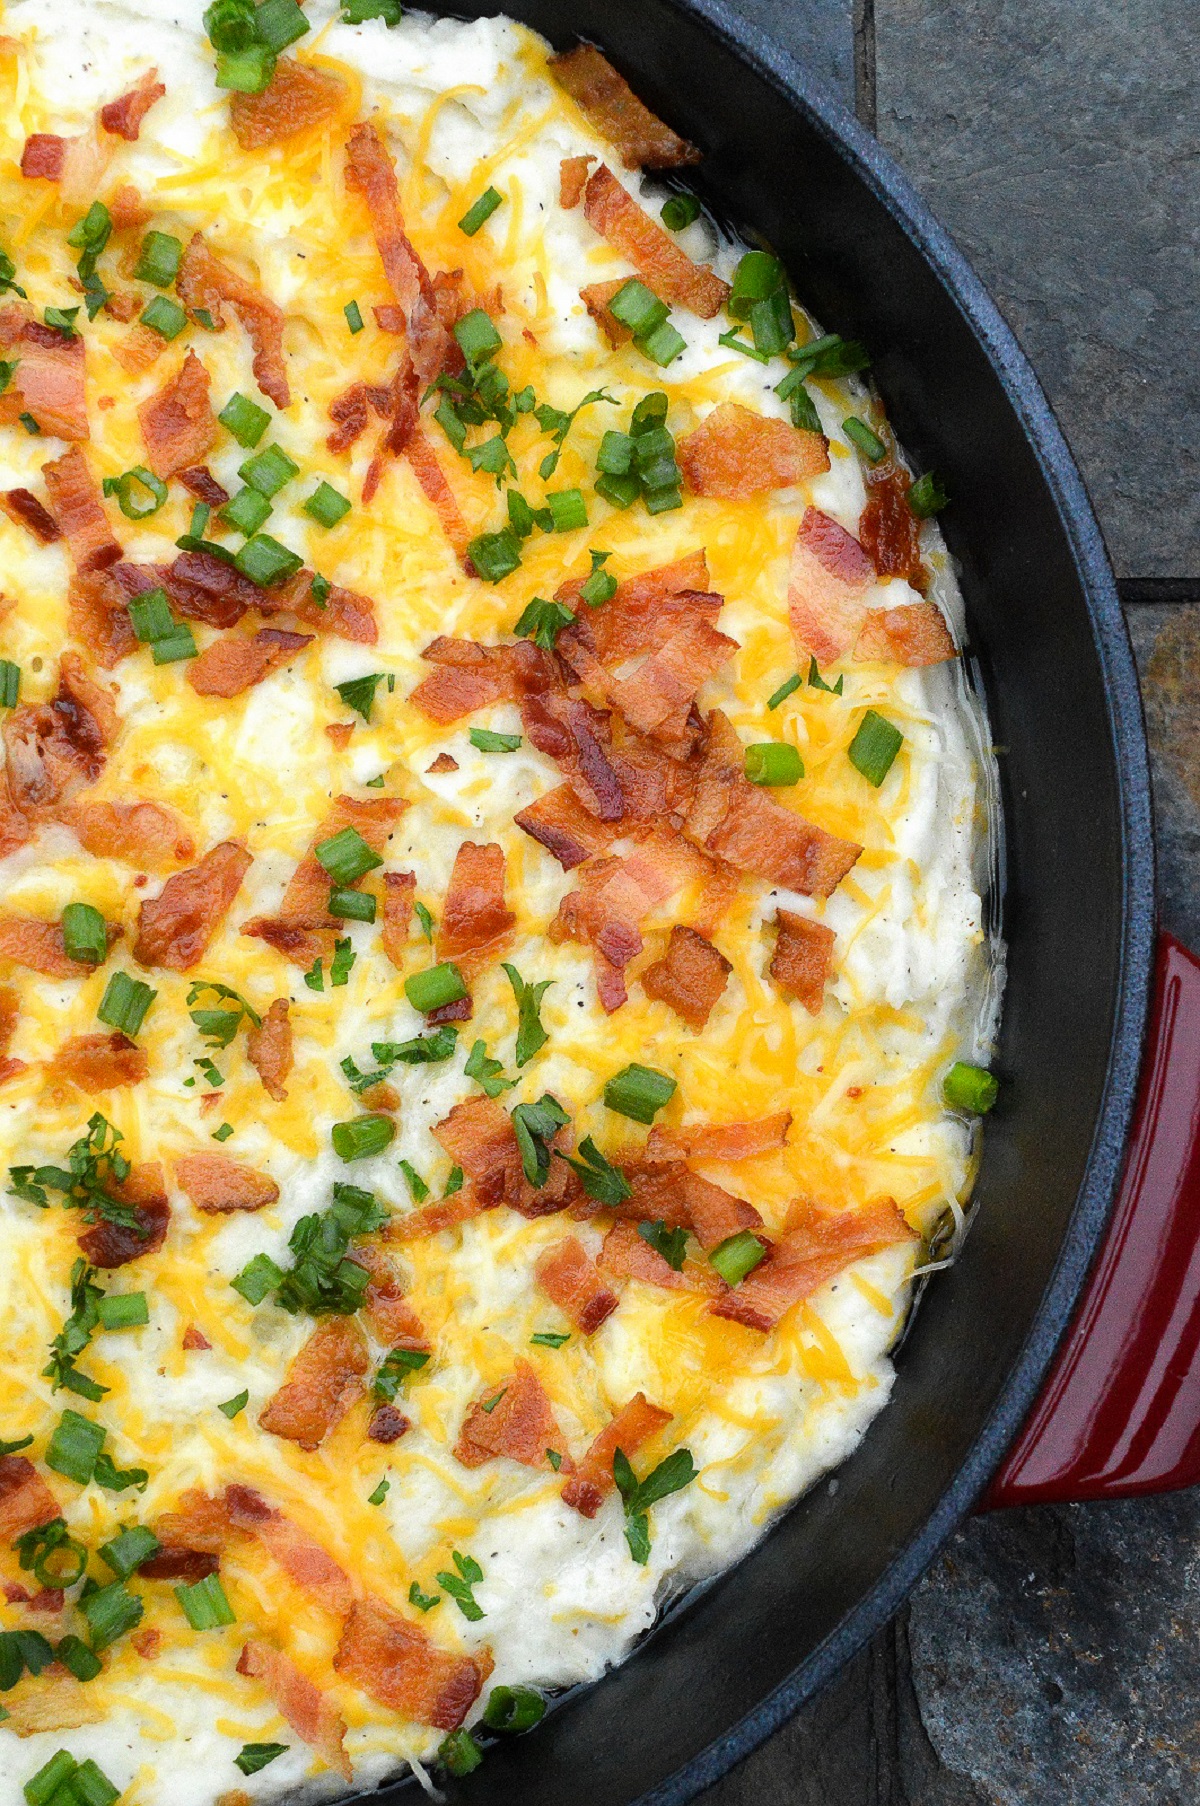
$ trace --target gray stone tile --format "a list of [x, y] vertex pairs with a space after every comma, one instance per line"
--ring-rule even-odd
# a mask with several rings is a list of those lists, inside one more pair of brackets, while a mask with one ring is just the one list
[[853, 111], [855, 100], [854, 54], [854, 0], [732, 0], [733, 9], [789, 51], [810, 73], [832, 90], [843, 104]]
[[1181, 606], [1137, 606], [1126, 610], [1141, 680], [1151, 750], [1155, 803], [1161, 914], [1163, 925], [1200, 952], [1200, 603]]
[[878, 131], [978, 268], [1029, 352], [1070, 437], [1100, 512], [1119, 575], [1200, 577], [1200, 371], [1194, 353], [1200, 319], [1200, 37], [1193, 0], [874, 0]]

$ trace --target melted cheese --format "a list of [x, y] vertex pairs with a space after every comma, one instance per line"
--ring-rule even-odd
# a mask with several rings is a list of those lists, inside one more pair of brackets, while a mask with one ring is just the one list
[[[229, 1121], [228, 1152], [276, 1178], [280, 1202], [254, 1215], [200, 1217], [175, 1189], [166, 1247], [107, 1282], [149, 1293], [150, 1326], [96, 1337], [82, 1367], [110, 1390], [96, 1407], [116, 1462], [149, 1470], [146, 1492], [115, 1495], [52, 1478], [73, 1534], [94, 1548], [123, 1523], [152, 1520], [191, 1486], [255, 1485], [399, 1609], [462, 1549], [482, 1565], [477, 1624], [445, 1601], [422, 1623], [445, 1647], [491, 1647], [496, 1681], [551, 1688], [597, 1677], [651, 1624], [661, 1598], [738, 1557], [785, 1504], [852, 1449], [887, 1398], [914, 1258], [899, 1248], [860, 1263], [765, 1337], [706, 1314], [703, 1300], [631, 1282], [604, 1328], [554, 1351], [529, 1342], [562, 1319], [532, 1284], [532, 1262], [563, 1228], [500, 1211], [403, 1249], [398, 1261], [436, 1355], [405, 1396], [414, 1429], [387, 1450], [364, 1439], [360, 1407], [312, 1454], [258, 1430], [257, 1416], [312, 1326], [266, 1305], [252, 1311], [227, 1283], [260, 1250], [285, 1262], [289, 1231], [346, 1177], [403, 1211], [405, 1158], [441, 1193], [450, 1165], [429, 1131], [472, 1087], [461, 1069], [476, 1035], [512, 1073], [516, 1004], [498, 967], [478, 979], [473, 1023], [449, 1063], [396, 1069], [399, 1133], [386, 1154], [347, 1170], [331, 1152], [329, 1125], [355, 1113], [338, 1062], [422, 1029], [371, 927], [348, 925], [357, 958], [347, 986], [318, 994], [239, 923], [273, 910], [331, 795], [376, 777], [410, 804], [387, 850], [436, 915], [462, 838], [500, 840], [517, 924], [509, 957], [528, 980], [551, 980], [541, 1012], [551, 1040], [505, 1103], [551, 1093], [602, 1146], [628, 1139], [599, 1101], [604, 1079], [639, 1058], [679, 1080], [663, 1122], [754, 1119], [787, 1104], [794, 1127], [783, 1153], [705, 1173], [754, 1202], [773, 1231], [796, 1195], [856, 1204], [890, 1193], [920, 1232], [968, 1199], [972, 1140], [938, 1098], [947, 1061], [986, 1055], [993, 1012], [979, 890], [990, 769], [980, 715], [956, 665], [922, 673], [847, 663], [843, 698], [804, 688], [767, 719], [763, 700], [795, 666], [786, 613], [786, 559], [807, 502], [854, 529], [865, 491], [840, 422], [864, 397], [856, 382], [812, 385], [834, 456], [827, 475], [747, 504], [698, 499], [662, 517], [607, 511], [591, 490], [598, 441], [649, 387], [666, 387], [677, 436], [723, 399], [779, 416], [778, 375], [719, 346], [724, 321], [677, 316], [689, 348], [665, 374], [602, 341], [579, 298], [579, 284], [625, 273], [619, 257], [557, 199], [559, 159], [607, 148], [546, 75], [543, 43], [506, 20], [341, 24], [328, 0], [313, 0], [300, 57], [347, 79], [343, 116], [281, 150], [242, 154], [229, 132], [197, 6], [182, 13], [174, 0], [9, 0], [0, 19], [0, 222], [37, 307], [69, 295], [68, 211], [49, 184], [23, 184], [15, 168], [28, 131], [76, 132], [153, 63], [168, 87], [134, 145], [117, 145], [105, 186], [134, 182], [160, 229], [248, 260], [285, 312], [294, 399], [268, 435], [302, 466], [266, 529], [378, 606], [376, 648], [321, 637], [295, 663], [231, 702], [195, 696], [178, 665], [155, 667], [140, 650], [112, 673], [123, 728], [93, 795], [161, 801], [185, 817], [200, 849], [236, 835], [255, 859], [230, 917], [195, 974], [152, 973], [158, 995], [145, 1027], [149, 1081], [100, 1101], [133, 1159], [173, 1161]], [[528, 743], [504, 758], [471, 747], [470, 725], [521, 732], [517, 710], [503, 705], [444, 730], [406, 705], [434, 633], [491, 640], [597, 546], [623, 577], [704, 545], [738, 656], [702, 693], [748, 739], [779, 733], [799, 747], [807, 776], [780, 800], [866, 851], [825, 905], [745, 881], [718, 938], [734, 972], [702, 1036], [640, 990], [610, 1019], [600, 1014], [587, 950], [549, 942], [544, 929], [573, 880], [511, 821], [560, 776]], [[588, 494], [589, 527], [530, 539], [520, 571], [493, 588], [464, 576], [405, 463], [390, 467], [377, 501], [326, 533], [299, 510], [321, 476], [357, 502], [375, 432], [342, 459], [325, 451], [328, 402], [354, 379], [387, 380], [397, 345], [373, 327], [351, 338], [342, 310], [390, 300], [362, 207], [345, 192], [340, 146], [352, 121], [375, 118], [398, 157], [405, 221], [426, 265], [505, 292], [503, 364], [512, 382], [567, 410], [593, 387], [616, 397], [579, 414], [551, 486]], [[248, 1626], [277, 1639], [338, 1703], [358, 1781], [431, 1760], [441, 1734], [399, 1721], [333, 1672], [337, 1625], [251, 1550], [222, 1569], [238, 1625], [197, 1636], [163, 1584], [138, 1586], [162, 1648], [150, 1662], [124, 1637], [85, 1692], [90, 1722], [20, 1738], [0, 1725], [0, 1806], [20, 1806], [22, 1783], [62, 1744], [97, 1759], [133, 1806], [202, 1806], [235, 1786], [256, 1798], [329, 1796], [342, 1785], [288, 1730], [260, 1687], [233, 1671]], [[576, 1455], [638, 1388], [674, 1414], [661, 1450], [688, 1445], [702, 1477], [655, 1508], [650, 1562], [631, 1562], [615, 1499], [591, 1523], [563, 1505], [556, 1480], [502, 1461], [468, 1472], [450, 1454], [466, 1407], [511, 1368], [515, 1351], [533, 1362]], [[0, 1212], [5, 1438], [33, 1434], [37, 1455], [68, 1397], [39, 1375], [68, 1307], [72, 1224], [7, 1197]], [[13, 1050], [30, 1068], [0, 1092], [0, 1156], [5, 1164], [59, 1159], [95, 1107], [45, 1065], [66, 1035], [88, 1032], [119, 949], [102, 972], [64, 982], [16, 972], [22, 1014]], [[125, 330], [103, 314], [87, 330], [91, 466], [115, 476], [144, 457], [135, 409], [196, 346], [212, 376], [214, 405], [255, 388], [242, 332], [190, 333], [133, 381], [111, 355]], [[23, 667], [25, 700], [51, 696], [66, 628], [67, 557], [0, 519], [4, 590], [18, 605], [0, 627], [0, 651]], [[66, 829], [51, 828], [0, 866], [5, 910], [47, 918], [83, 899], [132, 932], [143, 892], [124, 863], [88, 857]], [[184, 1004], [192, 977], [220, 978], [261, 1008], [289, 993], [297, 1052], [285, 1102], [268, 1100], [239, 1042], [215, 1058], [225, 1081], [211, 1102], [195, 1062], [207, 1054]], [[815, 1019], [768, 983], [769, 923], [780, 904], [825, 921], [837, 933], [836, 979]], [[881, 791], [859, 778], [845, 751], [865, 705], [884, 706], [906, 740]], [[130, 558], [154, 559], [187, 525], [191, 502], [178, 488], [144, 527], [114, 519]], [[323, 730], [347, 716], [333, 685], [378, 669], [396, 678], [341, 752]], [[502, 524], [502, 498], [438, 445], [472, 533]], [[37, 487], [48, 444], [4, 428], [5, 483]], [[537, 500], [546, 437], [526, 418], [511, 435], [523, 492]], [[728, 276], [739, 253], [701, 218], [680, 241]], [[280, 1740], [288, 1754], [245, 1781], [231, 1763], [242, 1742]], [[505, 206], [470, 240], [456, 222], [490, 182]], [[931, 528], [935, 592], [954, 618], [954, 578]], [[224, 435], [209, 464], [228, 489], [245, 454]], [[646, 960], [659, 955], [679, 900], [650, 920]], [[870, 598], [879, 607], [916, 599], [894, 580]], [[245, 1386], [250, 1404], [230, 1422], [216, 1407]], [[212, 1351], [183, 1352], [186, 1325], [201, 1329]], [[430, 776], [437, 753], [452, 753], [459, 770]]]

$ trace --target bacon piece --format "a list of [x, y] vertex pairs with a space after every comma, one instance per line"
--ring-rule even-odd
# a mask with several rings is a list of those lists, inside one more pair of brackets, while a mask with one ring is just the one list
[[487, 1649], [476, 1650], [472, 1656], [451, 1654], [437, 1648], [423, 1628], [404, 1619], [375, 1598], [356, 1601], [346, 1621], [332, 1665], [369, 1696], [401, 1716], [448, 1732], [459, 1728], [478, 1696], [493, 1666]]
[[154, 1521], [153, 1528], [165, 1550], [177, 1548], [219, 1556], [226, 1549], [234, 1534], [234, 1529], [224, 1497], [215, 1498], [193, 1488], [181, 1496], [172, 1510], [160, 1514]]
[[578, 155], [560, 160], [559, 203], [564, 210], [573, 210], [582, 198], [591, 163], [598, 160], [594, 155]]
[[790, 1111], [780, 1113], [755, 1121], [720, 1124], [702, 1123], [685, 1125], [679, 1128], [652, 1128], [645, 1147], [645, 1157], [652, 1162], [694, 1158], [732, 1162], [759, 1156], [783, 1148], [792, 1119]]
[[614, 1490], [613, 1461], [618, 1448], [629, 1458], [671, 1421], [671, 1413], [650, 1403], [642, 1392], [638, 1392], [596, 1437], [574, 1473], [565, 1481], [562, 1491], [564, 1501], [589, 1519], [595, 1517], [605, 1497]]
[[438, 316], [435, 293], [429, 275], [405, 233], [394, 163], [376, 127], [368, 121], [356, 125], [346, 144], [346, 186], [362, 195], [366, 203], [372, 230], [388, 282], [405, 315], [408, 328], [408, 351], [418, 378], [427, 382], [451, 364], [458, 365], [460, 358], [457, 345]]
[[351, 1258], [371, 1275], [365, 1292], [362, 1307], [371, 1332], [381, 1343], [390, 1348], [401, 1347], [420, 1351], [429, 1349], [430, 1344], [416, 1311], [405, 1296], [399, 1274], [387, 1255], [367, 1242], [356, 1245]]
[[30, 1529], [61, 1516], [59, 1503], [30, 1461], [22, 1455], [11, 1454], [0, 1457], [0, 1540], [6, 1547]]
[[209, 552], [183, 550], [166, 570], [154, 566], [155, 576], [180, 614], [218, 629], [234, 627], [248, 609], [261, 608], [269, 593]]
[[[22, 917], [0, 918], [0, 958], [53, 978], [75, 978], [89, 975], [94, 967], [88, 963], [72, 959], [66, 952], [61, 924]], [[109, 948], [120, 937], [122, 929], [108, 924], [107, 931]]]
[[762, 1217], [752, 1205], [688, 1170], [681, 1178], [687, 1212], [692, 1230], [707, 1254], [732, 1236], [748, 1230], [755, 1231], [762, 1228]]
[[258, 606], [264, 613], [291, 612], [303, 625], [323, 634], [331, 634], [359, 644], [372, 645], [377, 642], [378, 632], [371, 599], [336, 584], [332, 584], [324, 602], [318, 603], [312, 593], [313, 573], [305, 568], [289, 581], [265, 591], [258, 590]]
[[465, 557], [469, 534], [440, 460], [427, 434], [417, 427], [409, 435], [403, 454], [413, 472], [422, 491], [436, 513], [446, 538], [460, 559]]
[[194, 351], [189, 350], [179, 370], [166, 384], [139, 406], [137, 412], [151, 470], [163, 481], [203, 459], [217, 438], [217, 423], [209, 401], [210, 375]]
[[415, 874], [408, 872], [385, 872], [383, 876], [384, 892], [381, 937], [382, 950], [395, 966], [402, 967], [407, 946], [414, 901], [416, 882]]
[[701, 160], [701, 150], [674, 132], [646, 107], [606, 57], [592, 45], [583, 44], [550, 58], [549, 69], [599, 133], [620, 151], [625, 169], [667, 169], [695, 164]]
[[525, 1184], [520, 1151], [509, 1115], [496, 1100], [485, 1097], [471, 1097], [454, 1106], [447, 1117], [434, 1126], [432, 1133], [453, 1161], [462, 1168], [480, 1205], [485, 1208], [519, 1199]]
[[[139, 192], [133, 185], [127, 183], [119, 185], [108, 204], [114, 226], [120, 229], [139, 226], [146, 223], [150, 216]], [[140, 296], [137, 302], [140, 308], [141, 302]]]
[[668, 565], [654, 568], [622, 582], [610, 602], [597, 611], [578, 607], [579, 588], [585, 578], [574, 579], [556, 590], [556, 598], [577, 608], [577, 622], [558, 637], [557, 649], [570, 664], [575, 647], [582, 647], [603, 665], [616, 666], [636, 655], [658, 651], [679, 629], [702, 621], [714, 627], [724, 599], [711, 592], [705, 552], [702, 548]]
[[780, 805], [744, 777], [744, 752], [734, 729], [718, 710], [709, 716], [708, 742], [697, 775], [695, 795], [686, 822], [687, 831], [699, 845], [738, 870], [749, 872], [770, 882], [808, 895], [827, 897], [856, 862], [862, 849], [831, 834]]
[[94, 572], [83, 576], [73, 575], [68, 588], [68, 626], [72, 636], [82, 641], [98, 664], [109, 669], [134, 650], [138, 645], [128, 613], [126, 596], [119, 583], [114, 581], [110, 572]]
[[579, 292], [588, 312], [604, 334], [610, 346], [615, 349], [632, 337], [632, 330], [612, 313], [610, 303], [626, 284], [628, 278], [622, 277], [584, 286]]
[[[124, 1182], [113, 1189], [119, 1200], [130, 1207], [136, 1220], [136, 1228], [103, 1220], [77, 1236], [80, 1250], [93, 1265], [107, 1269], [120, 1267], [157, 1250], [164, 1243], [171, 1213], [164, 1187], [162, 1169], [156, 1161], [135, 1165]], [[61, 1065], [61, 1050], [55, 1065]]]
[[599, 1258], [599, 1269], [614, 1278], [632, 1279], [661, 1288], [715, 1296], [724, 1290], [724, 1284], [708, 1264], [686, 1257], [680, 1270], [674, 1269], [661, 1254], [646, 1241], [633, 1221], [622, 1220], [615, 1223], [606, 1236]]
[[27, 1063], [8, 1054], [8, 1050], [18, 1025], [20, 1009], [19, 999], [16, 992], [8, 987], [0, 986], [0, 1085], [28, 1070]]
[[220, 1152], [202, 1151], [180, 1157], [175, 1164], [176, 1180], [198, 1210], [208, 1213], [226, 1213], [258, 1210], [278, 1200], [280, 1194], [278, 1185], [269, 1177]]
[[437, 938], [438, 960], [456, 960], [466, 954], [478, 955], [491, 948], [508, 934], [516, 919], [504, 904], [505, 872], [505, 853], [498, 843], [477, 844], [464, 840], [456, 855]]
[[857, 541], [829, 516], [810, 506], [801, 519], [791, 558], [788, 595], [790, 624], [797, 647], [823, 664], [840, 659], [853, 645], [867, 613], [866, 596], [877, 578], [873, 564]]
[[381, 1404], [374, 1407], [368, 1424], [367, 1435], [368, 1439], [384, 1445], [394, 1444], [412, 1427], [411, 1420], [391, 1404]]
[[604, 858], [593, 861], [582, 875], [581, 888], [565, 895], [549, 928], [550, 938], [557, 943], [570, 938], [592, 945], [596, 956], [598, 993], [604, 1009], [610, 1014], [627, 1000], [623, 969], [642, 949], [641, 923], [654, 907], [670, 896], [676, 887], [676, 879], [638, 853], [622, 858]]
[[855, 645], [854, 656], [857, 661], [875, 659], [896, 662], [908, 668], [926, 667], [955, 658], [958, 654], [944, 617], [936, 603], [927, 601], [890, 609], [872, 610], [867, 614]]
[[72, 828], [85, 850], [96, 857], [118, 859], [144, 872], [156, 872], [193, 858], [196, 847], [188, 829], [171, 808], [152, 802], [116, 803], [81, 799], [69, 805], [61, 818]]
[[388, 835], [408, 805], [403, 800], [384, 797], [361, 800], [339, 795], [318, 829], [285, 890], [277, 918], [255, 918], [243, 924], [242, 933], [266, 940], [294, 961], [309, 966], [323, 953], [322, 943], [314, 938], [317, 931], [340, 930], [341, 923], [327, 913], [331, 878], [315, 857], [315, 847], [347, 827], [353, 827], [376, 853], [382, 854]]
[[363, 1377], [371, 1366], [362, 1332], [351, 1318], [335, 1317], [321, 1321], [288, 1368], [288, 1376], [258, 1417], [261, 1429], [292, 1441], [308, 1451], [317, 1448], [363, 1394]]
[[206, 503], [211, 507], [220, 507], [230, 499], [229, 494], [205, 465], [201, 464], [183, 469], [178, 472], [179, 480], [187, 490], [199, 500]]
[[145, 1052], [120, 1032], [110, 1034], [98, 1033], [71, 1037], [59, 1047], [52, 1063], [54, 1078], [68, 1079], [91, 1096], [113, 1089], [142, 1082], [148, 1075], [148, 1058]]
[[26, 180], [39, 178], [58, 182], [63, 175], [68, 140], [59, 134], [35, 133], [27, 136], [23, 149], [20, 166], [21, 174]]
[[647, 994], [667, 1004], [690, 1026], [698, 1031], [704, 1028], [713, 1008], [724, 991], [732, 965], [711, 942], [691, 928], [678, 924], [672, 927], [666, 955], [641, 973], [641, 983]]
[[689, 720], [698, 689], [739, 649], [738, 643], [703, 621], [684, 626], [644, 661], [634, 674], [605, 682], [606, 694], [631, 727], [663, 745], [669, 751], [686, 755], [694, 744], [699, 732]]
[[[0, 348], [17, 366], [4, 400], [13, 410], [13, 419], [21, 410], [30, 414], [44, 434], [78, 442], [89, 439], [85, 384], [85, 344], [78, 332], [69, 338], [57, 330], [31, 318], [24, 305], [10, 305], [0, 309]], [[60, 519], [64, 531], [70, 531]]]
[[387, 386], [370, 385], [364, 382], [357, 382], [333, 400], [329, 408], [330, 419], [335, 423], [335, 431], [326, 438], [327, 449], [337, 454], [350, 448], [365, 429], [373, 411], [381, 418], [387, 418], [391, 407], [391, 389]]
[[272, 80], [262, 92], [252, 95], [235, 92], [230, 97], [230, 124], [242, 150], [253, 150], [269, 144], [281, 143], [328, 120], [338, 112], [348, 89], [340, 78], [290, 58], [279, 57]]
[[166, 350], [168, 342], [152, 328], [140, 322], [113, 347], [113, 356], [126, 372], [132, 376], [140, 375], [151, 367]]
[[61, 654], [59, 690], [52, 704], [24, 704], [11, 712], [1, 730], [7, 753], [7, 786], [10, 805], [22, 816], [40, 820], [52, 817], [80, 784], [95, 782], [104, 766], [107, 747], [115, 736], [117, 717], [110, 693], [90, 680], [77, 653], [68, 652]]
[[212, 848], [197, 865], [169, 878], [156, 898], [144, 900], [139, 911], [138, 935], [133, 948], [134, 958], [145, 967], [164, 966], [177, 971], [188, 971], [200, 961], [229, 909], [252, 862], [249, 854], [239, 841], [225, 841]]
[[0, 492], [0, 506], [14, 523], [23, 527], [42, 544], [52, 543], [63, 536], [58, 524], [32, 492], [24, 487]]
[[165, 1546], [138, 1567], [138, 1574], [144, 1578], [166, 1580], [193, 1584], [219, 1571], [219, 1558], [217, 1554], [203, 1550], [180, 1547]]
[[411, 359], [405, 357], [398, 369], [389, 390], [388, 424], [379, 439], [364, 479], [362, 494], [364, 505], [369, 504], [377, 491], [387, 465], [391, 459], [404, 452], [418, 426], [419, 388], [416, 372]]
[[293, 1038], [289, 1015], [290, 1003], [287, 998], [278, 998], [273, 1001], [258, 1028], [251, 1027], [247, 1038], [246, 1057], [258, 1072], [268, 1094], [277, 1102], [287, 1099], [287, 1091], [284, 1083], [291, 1070], [293, 1059]]
[[830, 974], [835, 936], [829, 928], [791, 911], [777, 909], [778, 934], [768, 972], [778, 985], [792, 993], [810, 1014], [818, 1015], [823, 1007], [824, 990]]
[[[329, 1553], [286, 1514], [270, 1506], [256, 1491], [241, 1484], [229, 1485], [218, 1508], [226, 1527], [217, 1546], [222, 1547], [233, 1530], [255, 1537], [290, 1578], [325, 1609], [340, 1618], [350, 1611], [361, 1589]], [[346, 1330], [361, 1343], [361, 1335], [354, 1324], [344, 1319], [329, 1319], [321, 1328]]]
[[536, 1263], [535, 1272], [538, 1285], [582, 1334], [592, 1335], [616, 1308], [619, 1301], [617, 1295], [605, 1285], [593, 1260], [576, 1237], [569, 1236], [543, 1253]]
[[512, 1375], [498, 1386], [490, 1386], [469, 1409], [453, 1452], [462, 1465], [474, 1469], [495, 1457], [505, 1457], [530, 1467], [554, 1470], [554, 1464], [548, 1459], [548, 1449], [563, 1455], [562, 1468], [572, 1465], [566, 1450], [566, 1441], [555, 1418], [549, 1398], [529, 1363], [518, 1359]]
[[193, 310], [207, 310], [216, 322], [224, 326], [223, 303], [232, 307], [254, 348], [252, 368], [259, 387], [281, 410], [290, 404], [290, 393], [283, 351], [284, 312], [251, 283], [213, 255], [199, 233], [194, 234], [184, 253], [177, 281], [178, 294], [184, 305]]
[[852, 1263], [898, 1243], [918, 1240], [892, 1199], [886, 1197], [861, 1208], [829, 1215], [809, 1206], [799, 1223], [779, 1240], [762, 1263], [742, 1283], [709, 1306], [712, 1313], [765, 1332], [774, 1327], [791, 1306], [810, 1297]]
[[349, 1783], [353, 1778], [352, 1766], [344, 1748], [345, 1724], [334, 1706], [321, 1690], [280, 1651], [258, 1639], [251, 1639], [244, 1646], [236, 1666], [238, 1673], [259, 1680], [281, 1714], [298, 1737], [312, 1748]]
[[436, 775], [445, 774], [459, 769], [459, 762], [448, 753], [444, 752], [435, 757], [427, 769], [427, 773]]
[[189, 1324], [185, 1329], [181, 1340], [182, 1346], [186, 1351], [209, 1351], [212, 1345], [195, 1324]]
[[868, 496], [858, 522], [858, 538], [880, 577], [902, 577], [923, 590], [925, 585], [920, 549], [920, 522], [913, 514], [907, 500], [911, 477], [899, 468], [890, 450], [888, 457], [875, 465], [866, 465], [863, 472]]
[[520, 677], [512, 658], [512, 648], [439, 637], [424, 649], [422, 657], [437, 666], [435, 672], [421, 681], [411, 693], [409, 701], [427, 717], [441, 724], [449, 724], [465, 715], [496, 702], [517, 700], [521, 693]]
[[[106, 313], [123, 324], [129, 324], [141, 310], [143, 303], [143, 297], [130, 290], [110, 292], [103, 304]], [[114, 405], [114, 397], [102, 398], [99, 405], [103, 407]]]
[[78, 573], [87, 573], [105, 569], [121, 559], [122, 549], [113, 534], [103, 507], [100, 489], [92, 476], [83, 453], [77, 445], [42, 468], [55, 521], [66, 539], [72, 560]]
[[187, 668], [187, 682], [198, 694], [228, 699], [256, 685], [273, 671], [291, 660], [313, 641], [314, 637], [265, 627], [249, 638], [234, 637], [213, 641]]
[[116, 100], [100, 108], [100, 123], [104, 130], [132, 142], [138, 140], [141, 124], [149, 110], [166, 92], [165, 86], [157, 80], [157, 69], [151, 68], [144, 73], [134, 87]]
[[705, 319], [714, 317], [724, 305], [730, 289], [708, 266], [697, 265], [653, 218], [647, 215], [607, 167], [602, 164], [589, 176], [584, 195], [584, 213], [590, 225], [628, 260], [660, 299], [672, 306], [680, 306]]
[[402, 1242], [412, 1241], [455, 1228], [488, 1208], [473, 1187], [468, 1191], [463, 1191], [392, 1220], [387, 1227], [385, 1233], [388, 1240]]
[[677, 459], [688, 487], [696, 494], [737, 501], [804, 481], [829, 469], [828, 442], [822, 434], [796, 429], [783, 420], [766, 417], [736, 403], [724, 402], [715, 407], [697, 428], [677, 443]]
[[518, 812], [514, 818], [516, 825], [547, 849], [565, 870], [571, 870], [589, 857], [605, 851], [620, 830], [598, 821], [580, 803], [571, 785], [564, 783]]

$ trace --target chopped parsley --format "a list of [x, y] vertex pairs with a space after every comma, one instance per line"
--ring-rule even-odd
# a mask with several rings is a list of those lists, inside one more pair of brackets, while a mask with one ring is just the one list
[[435, 1576], [446, 1594], [452, 1598], [468, 1621], [478, 1621], [486, 1615], [475, 1600], [473, 1588], [484, 1579], [483, 1570], [474, 1559], [455, 1550], [452, 1554], [452, 1561], [457, 1572], [441, 1571]]
[[623, 1451], [617, 1448], [613, 1461], [613, 1476], [624, 1502], [626, 1519], [625, 1535], [633, 1560], [642, 1566], [648, 1561], [650, 1546], [648, 1512], [651, 1506], [688, 1485], [698, 1476], [691, 1451], [683, 1447], [670, 1454], [640, 1483]]

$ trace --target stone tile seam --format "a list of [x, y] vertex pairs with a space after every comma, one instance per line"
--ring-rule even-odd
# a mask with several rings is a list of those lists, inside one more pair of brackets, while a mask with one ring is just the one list
[[855, 110], [861, 124], [873, 133], [877, 133], [877, 93], [875, 0], [854, 0], [853, 19], [855, 97]]
[[1200, 578], [1178, 577], [1156, 578], [1118, 578], [1118, 591], [1121, 601], [1127, 605], [1187, 605], [1200, 603]]

